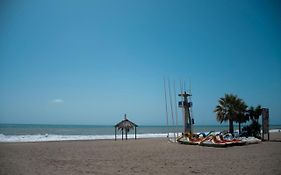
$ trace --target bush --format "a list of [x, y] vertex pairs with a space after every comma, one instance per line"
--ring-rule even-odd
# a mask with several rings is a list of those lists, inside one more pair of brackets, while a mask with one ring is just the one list
[[254, 123], [252, 123], [248, 126], [243, 127], [242, 130], [241, 136], [243, 136], [247, 137], [252, 136], [260, 139], [261, 137], [261, 126], [258, 122], [254, 121], [252, 122]]

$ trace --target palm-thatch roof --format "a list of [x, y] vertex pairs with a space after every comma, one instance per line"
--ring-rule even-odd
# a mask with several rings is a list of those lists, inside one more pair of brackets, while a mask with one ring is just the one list
[[123, 120], [115, 125], [116, 128], [117, 126], [118, 130], [123, 129], [129, 130], [135, 127], [138, 127], [138, 125], [137, 125], [131, 121], [127, 119], [126, 115], [125, 113], [125, 117], [124, 120]]
[[127, 119], [126, 114], [125, 115], [124, 120], [123, 120], [115, 125], [114, 128], [115, 126], [115, 141], [117, 138], [116, 131], [117, 127], [119, 131], [120, 129], [122, 132], [122, 141], [123, 139], [123, 133], [125, 130], [125, 136], [127, 141], [127, 134], [129, 131], [129, 130], [134, 128], [135, 130], [135, 139], [137, 138], [136, 135], [136, 127], [137, 127], [139, 126]]

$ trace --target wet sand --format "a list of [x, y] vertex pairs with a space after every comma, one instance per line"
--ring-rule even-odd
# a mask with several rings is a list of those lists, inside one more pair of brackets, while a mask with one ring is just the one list
[[270, 135], [273, 141], [250, 145], [229, 147], [225, 148], [216, 148], [188, 145], [182, 145], [175, 143], [171, 143], [164, 139], [145, 139], [121, 141], [107, 140], [85, 141], [71, 141], [49, 142], [25, 143], [0, 143], [0, 174], [3, 175], [53, 175], [102, 174], [100, 175], [127, 174], [186, 174], [227, 174], [231, 175], [242, 174], [281, 174], [281, 133], [274, 133]]

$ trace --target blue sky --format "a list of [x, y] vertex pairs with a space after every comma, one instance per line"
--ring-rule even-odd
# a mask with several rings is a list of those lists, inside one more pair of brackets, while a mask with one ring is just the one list
[[45, 1], [27, 0], [25, 1], [1, 1], [0, 12], [0, 123], [32, 123], [55, 124], [105, 124], [112, 125], [123, 118], [124, 113], [128, 114], [128, 118], [139, 124], [145, 124], [158, 125], [165, 124], [165, 108], [163, 86], [163, 75], [175, 81], [178, 88], [179, 80], [185, 80], [187, 85], [191, 81], [192, 87], [193, 113], [196, 124], [217, 124], [213, 110], [217, 104], [218, 99], [226, 93], [233, 93], [244, 99], [249, 106], [255, 106], [259, 104], [270, 109], [270, 124], [281, 124], [281, 19], [281, 7], [279, 1], [162, 1], [158, 0], [152, 1], [95, 1], [87, 0], [83, 1], [53, 0]]

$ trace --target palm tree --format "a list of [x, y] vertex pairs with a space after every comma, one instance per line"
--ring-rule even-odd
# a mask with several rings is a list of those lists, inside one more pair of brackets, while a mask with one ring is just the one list
[[259, 117], [260, 117], [262, 113], [262, 109], [260, 105], [258, 105], [255, 109], [252, 105], [249, 109], [248, 112], [249, 116], [252, 121], [253, 122], [257, 122], [258, 124]]
[[262, 109], [260, 105], [259, 105], [256, 107], [255, 108], [251, 106], [248, 111], [249, 118], [253, 121], [252, 122], [249, 126], [248, 129], [248, 131], [249, 129], [248, 134], [253, 136], [256, 137], [260, 137], [260, 131], [261, 125], [259, 123], [259, 117], [260, 117], [262, 113]]
[[246, 104], [242, 99], [237, 99], [236, 102], [235, 108], [236, 107], [235, 117], [234, 121], [238, 123], [239, 133], [240, 135], [241, 133], [241, 123], [246, 123], [249, 119], [249, 117], [247, 109], [248, 106]]
[[234, 121], [239, 123], [239, 133], [241, 129], [241, 123], [245, 122], [247, 119], [246, 114], [246, 110], [247, 106], [245, 102], [241, 99], [236, 96], [238, 95], [229, 94], [225, 94], [225, 97], [220, 98], [218, 102], [219, 102], [219, 105], [217, 105], [214, 111], [216, 113], [216, 117], [217, 119], [220, 123], [228, 121], [229, 123], [229, 132], [233, 134], [234, 129], [233, 128], [233, 123]]

